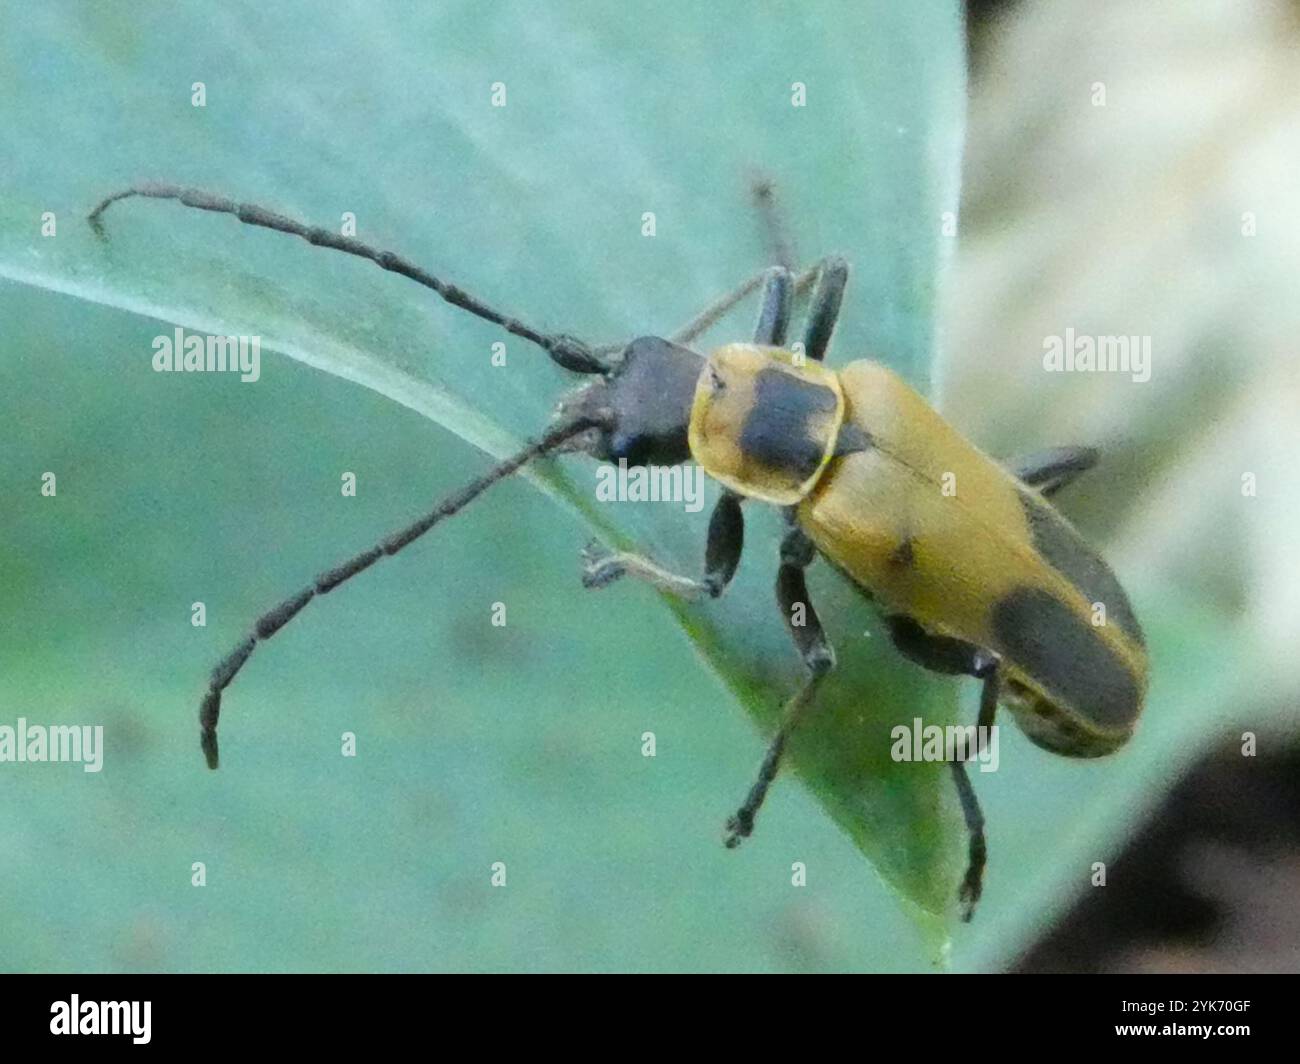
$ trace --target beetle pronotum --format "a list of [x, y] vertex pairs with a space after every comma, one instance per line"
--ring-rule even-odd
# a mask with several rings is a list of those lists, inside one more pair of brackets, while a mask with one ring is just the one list
[[[540, 347], [563, 369], [595, 379], [565, 398], [553, 426], [415, 521], [333, 568], [261, 616], [248, 636], [213, 669], [200, 709], [201, 745], [211, 769], [218, 766], [217, 725], [223, 694], [259, 643], [270, 638], [312, 601], [412, 542], [531, 460], [564, 449], [635, 466], [696, 462], [724, 487], [708, 527], [703, 573], [698, 579], [671, 572], [641, 554], [587, 548], [583, 582], [594, 589], [629, 574], [681, 598], [719, 597], [736, 571], [743, 545], [742, 500], [753, 499], [779, 506], [787, 519], [776, 576], [777, 602], [808, 674], [785, 708], [750, 792], [727, 824], [729, 848], [749, 836], [793, 730], [836, 658], [807, 592], [804, 571], [820, 553], [876, 602], [899, 651], [927, 669], [981, 680], [979, 726], [991, 726], [999, 704], [1006, 702], [1031, 740], [1059, 754], [1088, 757], [1109, 753], [1127, 741], [1146, 694], [1147, 662], [1142, 635], [1124, 592], [1105, 563], [1046, 499], [1098, 459], [1092, 448], [1059, 447], [1002, 467], [970, 444], [913, 390], [881, 364], [858, 360], [835, 372], [823, 365], [847, 284], [848, 266], [832, 255], [796, 279], [782, 249], [771, 266], [716, 302], [671, 337], [643, 336], [623, 345], [596, 348], [570, 335], [541, 332], [390, 252], [254, 205], [168, 184], [142, 184], [109, 195], [90, 212], [89, 222], [102, 237], [102, 213], [118, 200], [136, 196], [174, 200], [360, 257], [431, 289], [448, 302]], [[962, 760], [950, 762], [970, 838], [967, 870], [959, 893], [967, 920], [979, 898], [986, 855], [982, 815]], [[726, 344], [705, 357], [688, 346], [730, 308], [761, 287], [761, 306], [751, 342]], [[817, 282], [798, 353], [786, 345], [796, 291]], [[776, 234], [769, 187], [760, 184], [755, 193]], [[953, 475], [962, 488], [955, 495], [941, 489]], [[1097, 604], [1108, 623], [1093, 624]]]

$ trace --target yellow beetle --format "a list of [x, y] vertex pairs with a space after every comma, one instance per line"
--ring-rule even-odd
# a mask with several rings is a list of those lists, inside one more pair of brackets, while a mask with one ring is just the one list
[[[797, 351], [761, 343], [728, 344], [712, 352], [696, 380], [686, 436], [690, 456], [727, 489], [711, 524], [704, 580], [692, 583], [637, 555], [590, 552], [585, 580], [594, 587], [630, 572], [676, 594], [719, 594], [736, 569], [742, 540], [736, 500], [747, 497], [786, 508], [790, 521], [777, 578], [778, 600], [810, 676], [787, 706], [753, 789], [728, 824], [730, 847], [749, 835], [792, 730], [835, 658], [807, 594], [802, 571], [819, 552], [878, 605], [900, 652], [932, 671], [978, 677], [983, 683], [978, 728], [990, 728], [999, 702], [1010, 705], [1022, 730], [1037, 744], [1066, 756], [1093, 757], [1113, 752], [1131, 735], [1145, 696], [1148, 667], [1143, 637], [1126, 595], [1111, 570], [1045, 498], [1097, 460], [1089, 448], [1059, 448], [1029, 458], [1010, 472], [974, 447], [893, 372], [876, 362], [856, 361], [836, 372], [816, 362], [825, 348], [814, 332]], [[980, 895], [986, 851], [981, 814], [962, 760], [951, 765], [971, 839], [961, 897], [968, 920]], [[644, 379], [673, 380], [671, 365], [681, 357], [648, 337], [629, 346], [626, 357], [660, 362]], [[841, 291], [848, 271], [836, 260], [825, 263], [812, 319]], [[646, 458], [646, 443], [619, 417], [621, 447], [604, 456]], [[623, 407], [654, 411], [656, 404], [643, 395]], [[782, 276], [774, 275], [767, 298], [780, 299]], [[659, 435], [652, 458], [672, 460]]]
[[[747, 837], [781, 760], [787, 739], [836, 658], [808, 595], [803, 571], [820, 553], [879, 605], [898, 650], [928, 669], [982, 680], [979, 725], [988, 727], [1004, 701], [1030, 739], [1055, 753], [1086, 758], [1110, 753], [1128, 740], [1143, 704], [1148, 669], [1143, 637], [1126, 596], [1108, 567], [1045, 498], [1097, 460], [1091, 448], [1060, 447], [1005, 468], [979, 451], [888, 368], [861, 360], [836, 371], [823, 366], [848, 279], [848, 264], [833, 255], [797, 279], [785, 265], [767, 269], [718, 301], [669, 339], [650, 336], [605, 348], [534, 329], [395, 254], [250, 204], [175, 185], [145, 183], [107, 196], [88, 217], [102, 238], [102, 214], [112, 203], [134, 196], [174, 200], [366, 259], [431, 289], [448, 302], [543, 348], [564, 369], [596, 378], [562, 402], [555, 426], [417, 520], [335, 567], [261, 616], [246, 637], [213, 670], [200, 708], [201, 744], [211, 768], [218, 767], [217, 726], [223, 692], [260, 642], [270, 638], [311, 601], [406, 546], [535, 457], [565, 449], [635, 465], [676, 464], [692, 459], [725, 487], [710, 520], [702, 578], [668, 572], [644, 555], [588, 547], [583, 581], [597, 588], [630, 573], [680, 597], [719, 596], [735, 573], [743, 546], [742, 499], [782, 506], [788, 521], [776, 576], [777, 600], [809, 676], [790, 700], [745, 803], [728, 822], [728, 847]], [[968, 920], [980, 893], [985, 855], [982, 815], [961, 759], [950, 762], [970, 836], [968, 867], [960, 892]], [[760, 284], [763, 298], [752, 342], [727, 344], [704, 359], [688, 345]], [[802, 342], [785, 347], [795, 291], [817, 281]]]
[[[1143, 638], [1127, 598], [1109, 569], [1042, 494], [977, 450], [888, 368], [870, 361], [853, 362], [837, 373], [815, 363], [800, 366], [792, 351], [735, 343], [713, 352], [696, 394], [688, 435], [692, 456], [716, 479], [740, 495], [795, 508], [798, 523], [825, 557], [872, 595], [889, 617], [906, 618], [926, 634], [958, 640], [996, 655], [1021, 726], [1034, 741], [1058, 753], [1084, 757], [1109, 754], [1129, 738], [1141, 707], [1147, 675]], [[761, 454], [745, 444], [747, 420], [768, 426], [774, 421], [768, 403], [782, 410], [784, 424]], [[1072, 472], [1095, 455], [1074, 452]], [[861, 442], [843, 454], [846, 431]], [[912, 628], [899, 624], [901, 643]]]

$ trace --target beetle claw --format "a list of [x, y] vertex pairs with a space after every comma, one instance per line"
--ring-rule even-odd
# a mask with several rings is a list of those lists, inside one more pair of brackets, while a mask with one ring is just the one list
[[594, 589], [605, 587], [626, 574], [626, 568], [615, 552], [611, 551], [596, 540], [592, 540], [582, 550], [583, 566], [582, 583], [585, 588]]
[[730, 817], [726, 823], [727, 835], [724, 843], [727, 849], [736, 849], [745, 838], [749, 837], [753, 829], [752, 819], [743, 817], [739, 813]]

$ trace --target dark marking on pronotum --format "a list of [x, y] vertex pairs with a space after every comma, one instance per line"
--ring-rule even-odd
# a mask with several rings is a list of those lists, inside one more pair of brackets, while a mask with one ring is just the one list
[[1136, 678], [1111, 646], [1064, 603], [1045, 590], [1022, 586], [997, 601], [991, 613], [992, 630], [1005, 657], [1064, 706], [1086, 719], [1104, 727], [1120, 727], [1130, 724], [1140, 711], [1141, 695]]
[[1107, 565], [1051, 506], [1022, 489], [1019, 493], [1035, 548], [1048, 563], [1079, 589], [1089, 602], [1105, 604], [1107, 623], [1113, 623], [1140, 646], [1145, 646], [1144, 637], [1124, 591]]
[[741, 452], [770, 469], [790, 472], [804, 479], [816, 472], [826, 451], [826, 440], [813, 436], [811, 423], [816, 416], [832, 413], [837, 406], [837, 396], [831, 388], [810, 382], [776, 368], [763, 368], [755, 379], [754, 404], [742, 427], [739, 442]]

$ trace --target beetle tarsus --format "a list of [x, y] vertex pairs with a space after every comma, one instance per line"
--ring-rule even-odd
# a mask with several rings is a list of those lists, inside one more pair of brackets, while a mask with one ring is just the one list
[[614, 582], [626, 574], [626, 567], [621, 561], [618, 555], [595, 540], [591, 540], [582, 550], [583, 570], [582, 583], [585, 588], [592, 589], [602, 588]]
[[970, 922], [982, 893], [983, 874], [987, 859], [987, 847], [984, 831], [984, 818], [967, 773], [965, 761], [950, 761], [968, 835], [968, 850], [967, 867], [958, 894], [963, 922]]
[[971, 922], [982, 893], [982, 866], [978, 869], [972, 866], [967, 869], [966, 875], [959, 891], [959, 899], [961, 906], [961, 920], [967, 923]]
[[584, 568], [582, 582], [587, 589], [601, 588], [626, 575], [645, 581], [662, 593], [684, 601], [697, 601], [704, 597], [716, 597], [725, 585], [725, 578], [720, 584], [716, 578], [710, 583], [710, 573], [703, 579], [688, 577], [668, 570], [647, 556], [635, 552], [613, 551], [594, 541], [583, 550]]
[[753, 830], [753, 815], [747, 815], [746, 810], [742, 810], [729, 818], [726, 823], [727, 835], [723, 844], [729, 849], [736, 849], [744, 839], [749, 837]]

